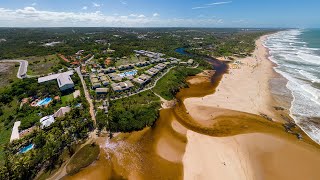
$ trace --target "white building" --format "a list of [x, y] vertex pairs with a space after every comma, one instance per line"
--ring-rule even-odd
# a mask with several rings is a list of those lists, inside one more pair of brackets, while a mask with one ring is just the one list
[[53, 122], [54, 124], [54, 116], [52, 115], [48, 115], [50, 116], [46, 116], [40, 119], [41, 127], [42, 129], [46, 127], [49, 127]]
[[14, 127], [13, 127], [11, 136], [10, 141], [11, 142], [14, 140], [16, 140], [20, 138], [19, 133], [19, 129], [18, 129], [21, 123], [21, 121], [18, 121], [14, 123]]
[[38, 83], [48, 82], [49, 81], [53, 80], [57, 80], [60, 90], [63, 91], [74, 87], [74, 84], [70, 76], [73, 75], [73, 71], [67, 71], [69, 72], [60, 73], [38, 78]]

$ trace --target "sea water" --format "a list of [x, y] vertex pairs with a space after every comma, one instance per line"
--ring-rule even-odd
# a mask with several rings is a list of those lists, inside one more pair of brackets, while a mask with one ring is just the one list
[[291, 92], [293, 97], [290, 111], [291, 115], [299, 126], [314, 140], [320, 144], [320, 29], [295, 29], [291, 30], [283, 31], [270, 35], [264, 43], [264, 44], [269, 50], [271, 60], [277, 64], [276, 71], [284, 76], [288, 80], [287, 87]]

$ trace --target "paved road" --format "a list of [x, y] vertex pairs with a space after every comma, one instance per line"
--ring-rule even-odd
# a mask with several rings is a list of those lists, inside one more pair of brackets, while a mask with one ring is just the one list
[[28, 65], [28, 61], [24, 60], [0, 60], [0, 62], [9, 63], [20, 63], [20, 65], [17, 75], [18, 78], [21, 79], [27, 77], [27, 71]]
[[75, 70], [79, 76], [84, 90], [85, 96], [90, 106], [90, 112], [92, 119], [93, 120], [95, 125], [96, 125], [96, 119], [94, 111], [94, 107], [91, 97], [90, 99], [90, 95], [87, 88], [86, 84], [81, 73], [80, 68], [81, 67], [77, 67], [76, 69], [75, 67]]

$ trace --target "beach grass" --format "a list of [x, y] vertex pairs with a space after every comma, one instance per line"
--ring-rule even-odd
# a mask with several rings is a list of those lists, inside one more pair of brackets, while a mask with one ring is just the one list
[[88, 144], [83, 147], [77, 152], [73, 155], [70, 161], [67, 165], [66, 170], [69, 175], [74, 174], [78, 172], [83, 168], [88, 166], [98, 158], [100, 151], [100, 150], [99, 146], [93, 143], [94, 144]]

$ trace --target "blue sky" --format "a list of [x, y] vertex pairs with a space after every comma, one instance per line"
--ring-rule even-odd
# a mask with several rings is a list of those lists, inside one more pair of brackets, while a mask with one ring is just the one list
[[126, 26], [133, 27], [297, 27], [301, 28], [314, 27], [320, 27], [320, 0], [233, 0], [231, 1], [225, 0], [149, 0], [0, 0], [0, 26], [20, 27], [73, 26], [102, 26], [107, 27], [116, 26], [122, 27]]

